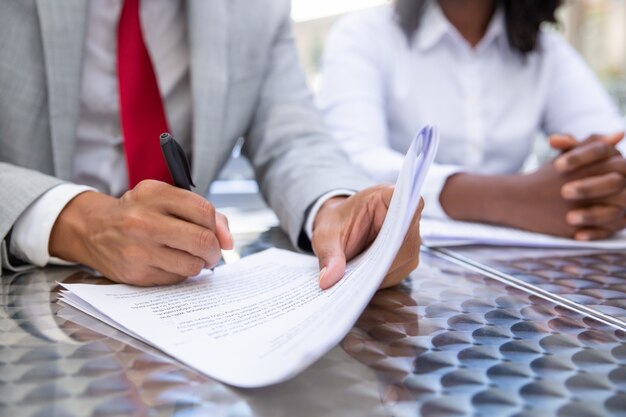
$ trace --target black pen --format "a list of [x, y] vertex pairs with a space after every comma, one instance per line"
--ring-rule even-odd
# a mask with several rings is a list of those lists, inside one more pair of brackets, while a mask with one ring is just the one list
[[196, 187], [192, 180], [188, 161], [184, 151], [175, 139], [168, 133], [162, 133], [160, 136], [160, 145], [167, 166], [175, 186], [182, 189], [191, 190], [191, 186]]

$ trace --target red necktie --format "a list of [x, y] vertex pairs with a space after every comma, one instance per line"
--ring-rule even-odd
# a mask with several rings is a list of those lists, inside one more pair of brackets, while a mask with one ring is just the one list
[[142, 35], [139, 10], [140, 0], [125, 0], [118, 25], [118, 70], [121, 123], [128, 171], [129, 187], [132, 188], [142, 180], [151, 179], [173, 183], [166, 165], [160, 148], [159, 135], [169, 130], [154, 70]]

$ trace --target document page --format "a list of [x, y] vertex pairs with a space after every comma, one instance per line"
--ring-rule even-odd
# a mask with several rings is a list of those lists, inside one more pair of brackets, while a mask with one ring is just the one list
[[60, 301], [95, 317], [159, 349], [203, 373], [226, 383], [242, 387], [258, 387], [280, 382], [294, 376], [318, 359], [338, 343], [350, 330], [383, 280], [403, 240], [419, 202], [422, 184], [436, 153], [438, 138], [434, 128], [427, 127], [417, 136], [408, 152], [396, 186], [389, 210], [378, 237], [368, 250], [348, 264], [345, 276], [332, 288], [322, 291], [318, 283], [319, 266], [315, 257], [277, 249], [271, 249], [203, 273], [175, 286], [142, 288], [119, 284], [111, 285], [62, 284], [65, 289], [61, 294]]
[[420, 228], [424, 244], [433, 247], [445, 247], [482, 244], [482, 245], [557, 248], [601, 249], [612, 250], [626, 249], [626, 232], [622, 232], [609, 239], [585, 242], [562, 238], [510, 228], [478, 223], [456, 221], [448, 219], [422, 218]]

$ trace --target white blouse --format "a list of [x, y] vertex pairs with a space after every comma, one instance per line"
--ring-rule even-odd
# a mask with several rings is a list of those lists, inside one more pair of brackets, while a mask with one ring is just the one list
[[448, 176], [460, 171], [487, 174], [504, 174], [520, 172], [538, 134], [564, 133], [583, 139], [593, 133], [606, 134], [624, 130], [624, 121], [598, 81], [579, 55], [555, 31], [541, 30], [538, 49], [525, 57], [509, 48], [503, 11], [496, 12], [483, 39], [473, 48], [446, 18], [436, 2], [431, 1], [411, 44], [396, 22], [392, 6], [382, 6], [347, 16], [337, 24], [328, 40], [323, 65], [322, 81], [318, 101], [330, 130], [355, 162], [378, 181], [395, 182], [403, 156], [416, 132], [425, 124], [436, 125], [440, 130], [441, 142], [435, 165], [428, 176], [423, 195], [426, 201], [425, 216], [446, 216], [439, 204], [439, 195]]

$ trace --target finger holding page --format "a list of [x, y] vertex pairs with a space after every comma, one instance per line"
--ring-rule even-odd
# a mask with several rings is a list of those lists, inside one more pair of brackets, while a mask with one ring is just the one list
[[312, 244], [314, 251], [318, 257], [320, 268], [320, 288], [325, 289], [330, 288], [342, 278], [345, 272], [346, 263], [367, 248], [375, 239], [384, 221], [388, 205], [393, 193], [393, 186], [375, 186], [362, 191], [348, 198], [344, 197], [338, 197], [330, 200], [321, 207], [314, 224]]
[[[400, 239], [395, 247], [382, 244], [383, 250], [390, 251], [396, 255], [389, 263], [380, 288], [396, 285], [417, 267], [419, 259], [419, 220], [423, 206], [419, 193], [428, 168], [434, 157], [438, 143], [436, 129], [427, 127], [421, 132], [409, 151], [395, 187], [390, 185], [375, 186], [362, 191], [346, 199], [322, 206], [314, 223], [312, 242], [313, 250], [318, 256], [320, 268], [320, 287], [324, 289], [329, 288], [338, 282], [345, 272], [345, 263], [364, 251], [370, 252], [375, 244], [382, 245], [377, 239], [386, 239], [395, 234], [392, 239]], [[390, 231], [399, 228], [405, 232]]]
[[421, 198], [419, 206], [414, 215], [409, 230], [397, 255], [389, 271], [380, 287], [382, 289], [392, 287], [399, 284], [412, 272], [419, 266], [419, 260], [421, 243], [420, 230], [420, 224], [421, 216], [424, 206], [424, 200]]
[[346, 265], [345, 246], [341, 238], [342, 234], [340, 216], [338, 212], [341, 203], [348, 198], [340, 196], [330, 199], [322, 205], [316, 217], [313, 228], [312, 245], [314, 253], [317, 255], [320, 269], [318, 278], [320, 288], [325, 289], [329, 288], [342, 278], [345, 272]]
[[326, 240], [325, 238], [318, 248], [317, 252], [320, 266], [319, 283], [320, 288], [324, 290], [329, 288], [336, 284], [344, 275], [346, 266], [346, 258], [344, 254], [344, 250], [339, 239], [338, 235], [333, 236], [331, 234]]

